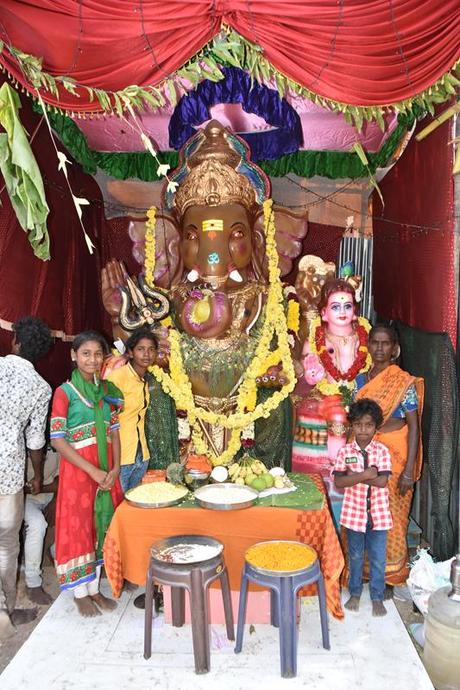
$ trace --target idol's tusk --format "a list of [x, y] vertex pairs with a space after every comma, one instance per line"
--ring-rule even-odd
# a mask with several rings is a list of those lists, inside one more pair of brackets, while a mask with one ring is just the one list
[[232, 281], [240, 283], [243, 282], [243, 278], [237, 269], [235, 268], [230, 272], [229, 277]]
[[187, 275], [187, 280], [192, 283], [197, 281], [199, 277], [199, 274], [197, 270], [195, 269], [191, 269]]

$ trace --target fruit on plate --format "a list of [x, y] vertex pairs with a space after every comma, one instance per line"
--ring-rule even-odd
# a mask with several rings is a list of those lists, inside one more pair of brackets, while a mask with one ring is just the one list
[[218, 483], [225, 482], [228, 478], [228, 471], [226, 467], [222, 466], [215, 466], [211, 473], [211, 478], [216, 482], [220, 482]]
[[264, 480], [263, 476], [258, 476], [253, 480], [250, 487], [258, 491], [263, 491], [267, 488]]
[[231, 464], [228, 468], [228, 475], [229, 481], [236, 483], [236, 479], [243, 479], [247, 485], [251, 485], [251, 484], [255, 477], [268, 473], [268, 470], [262, 461], [251, 457], [245, 454], [239, 461]]
[[269, 472], [273, 477], [281, 477], [285, 476], [286, 473], [284, 469], [280, 467], [274, 467], [270, 469]]

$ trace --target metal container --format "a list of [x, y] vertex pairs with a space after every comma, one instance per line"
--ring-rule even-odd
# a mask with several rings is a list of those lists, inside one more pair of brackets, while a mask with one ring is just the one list
[[294, 544], [302, 547], [309, 551], [314, 553], [315, 559], [310, 564], [300, 569], [284, 571], [261, 568], [248, 561], [247, 562], [252, 569], [263, 574], [271, 574], [278, 577], [289, 576], [294, 576], [304, 572], [314, 564], [318, 558], [318, 555], [314, 549], [310, 546], [294, 540], [287, 540], [275, 539], [268, 541], [258, 542], [249, 548], [253, 548], [268, 544], [272, 545], [276, 543], [281, 543]]
[[125, 495], [125, 500], [131, 505], [136, 507], [149, 509], [164, 508], [171, 507], [179, 504], [189, 495], [189, 491], [182, 496], [172, 500], [154, 503], [137, 501], [130, 498], [130, 493], [135, 490], [136, 486], [135, 488], [128, 491]]
[[449, 598], [456, 602], [460, 602], [460, 552], [453, 561], [452, 560], [450, 579], [452, 587], [451, 591], [448, 595]]
[[[258, 492], [250, 487], [246, 486], [242, 486], [226, 482], [228, 483], [211, 484], [213, 492], [221, 490], [223, 499], [222, 503], [212, 502], [206, 500], [207, 487], [202, 487], [196, 490], [194, 494], [196, 501], [201, 507], [212, 510], [223, 510], [225, 511], [238, 510], [251, 507], [258, 500]], [[225, 493], [231, 489], [232, 491], [237, 490], [244, 490], [248, 497], [246, 501], [235, 503], [228, 503], [224, 502]]]
[[202, 486], [208, 484], [210, 477], [211, 472], [203, 472], [199, 470], [190, 469], [185, 471], [184, 477], [184, 481], [187, 487], [192, 491], [194, 491]]
[[425, 644], [423, 654], [424, 664], [434, 686], [439, 690], [460, 690], [460, 594], [459, 590], [460, 554], [452, 561], [451, 570], [451, 586], [442, 587], [431, 594], [428, 604], [428, 613], [425, 623]]
[[[151, 548], [151, 554], [152, 558], [162, 564], [168, 562], [159, 557], [162, 552], [176, 546], [185, 544], [205, 546], [212, 546], [216, 548], [216, 554], [207, 560], [211, 560], [221, 554], [225, 546], [221, 542], [214, 538], [200, 535], [179, 535], [166, 538], [154, 544]], [[176, 567], [180, 568], [182, 566], [188, 567], [191, 564], [198, 562], [204, 562], [201, 560], [198, 561], [190, 560], [185, 563], [170, 563]]]

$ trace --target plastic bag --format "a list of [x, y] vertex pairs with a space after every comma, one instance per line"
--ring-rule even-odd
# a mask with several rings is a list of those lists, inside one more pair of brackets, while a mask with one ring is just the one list
[[407, 584], [413, 601], [423, 615], [426, 616], [428, 612], [428, 601], [431, 594], [438, 589], [450, 584], [450, 569], [453, 558], [442, 562], [436, 563], [426, 549], [420, 549], [411, 567], [410, 573]]

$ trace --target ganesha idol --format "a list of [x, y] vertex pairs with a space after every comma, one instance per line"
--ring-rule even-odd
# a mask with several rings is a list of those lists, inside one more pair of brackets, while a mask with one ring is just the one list
[[297, 418], [293, 448], [293, 470], [307, 472], [318, 472], [327, 476], [339, 450], [346, 442], [347, 430], [346, 406], [350, 403], [355, 377], [370, 367], [370, 356], [367, 349], [367, 336], [370, 326], [367, 320], [357, 316], [358, 307], [355, 296], [355, 287], [360, 283], [354, 275], [351, 280], [329, 279], [323, 284], [318, 305], [318, 317], [311, 320], [308, 337], [303, 347], [303, 362], [306, 383], [312, 387], [310, 393], [297, 407]]
[[[165, 315], [160, 306], [165, 296], [171, 307], [169, 317], [160, 322], [167, 331], [168, 363], [151, 369], [161, 395], [173, 401], [177, 417], [154, 414], [161, 400], [152, 395], [150, 421], [156, 440], [150, 448], [152, 457], [160, 458], [164, 439], [177, 433], [190, 452], [207, 455], [213, 464], [228, 464], [246, 450], [269, 465], [290, 466], [292, 443], [292, 410], [289, 396], [295, 385], [296, 379], [291, 350], [299, 328], [299, 307], [294, 290], [284, 292], [280, 277], [292, 270], [292, 261], [300, 254], [302, 241], [307, 231], [307, 219], [271, 205], [269, 180], [261, 170], [251, 162], [247, 144], [213, 120], [188, 141], [181, 151], [179, 167], [169, 176], [163, 194], [164, 210], [149, 209], [147, 221], [135, 223], [137, 250], [143, 249], [144, 273], [137, 285], [128, 284], [118, 264], [112, 261], [103, 272], [103, 299], [116, 329], [128, 330], [147, 320], [141, 315], [148, 313], [153, 326], [157, 317]], [[124, 284], [121, 313], [114, 294], [120, 283]]]

